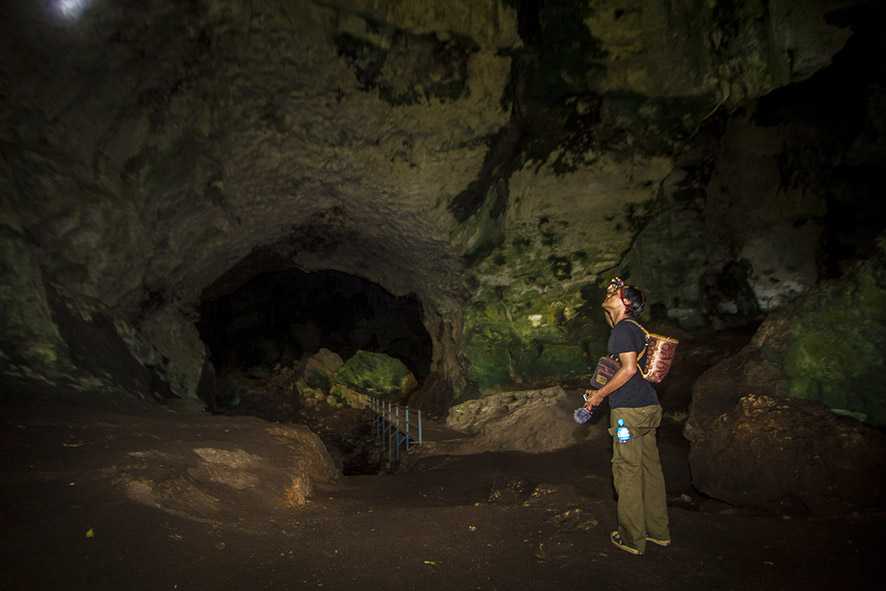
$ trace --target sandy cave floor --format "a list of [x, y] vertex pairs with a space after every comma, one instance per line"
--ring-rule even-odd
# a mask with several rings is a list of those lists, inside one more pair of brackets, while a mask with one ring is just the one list
[[[640, 585], [661, 590], [876, 588], [886, 533], [884, 513], [870, 513], [828, 518], [757, 514], [702, 497], [691, 489], [686, 459], [688, 448], [676, 423], [665, 424], [659, 435], [671, 503], [673, 547], [650, 546], [642, 558], [626, 554], [609, 545], [608, 533], [615, 524], [615, 505], [609, 472], [609, 442], [592, 443], [549, 454], [487, 453], [473, 455], [414, 457], [396, 473], [345, 477], [330, 485], [318, 486], [306, 506], [295, 509], [267, 503], [267, 498], [215, 491], [220, 508], [209, 514], [190, 496], [162, 510], [120, 493], [119, 450], [153, 449], [161, 459], [174, 442], [210, 441], [213, 446], [263, 445], [262, 440], [249, 441], [260, 418], [195, 416], [152, 409], [118, 411], [33, 406], [5, 408], [2, 424], [3, 590], [55, 589], [411, 589], [446, 590], [563, 589], [568, 588], [633, 589]], [[170, 474], [162, 459], [141, 464], [141, 474], [158, 481]]]

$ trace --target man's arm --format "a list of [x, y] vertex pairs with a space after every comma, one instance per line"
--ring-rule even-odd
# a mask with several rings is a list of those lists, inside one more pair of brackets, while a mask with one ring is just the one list
[[638, 371], [637, 360], [638, 356], [636, 352], [631, 351], [619, 354], [620, 368], [604, 386], [597, 390], [587, 390], [589, 397], [586, 403], [586, 408], [590, 409], [602, 403], [603, 399], [611, 394], [628, 382]]

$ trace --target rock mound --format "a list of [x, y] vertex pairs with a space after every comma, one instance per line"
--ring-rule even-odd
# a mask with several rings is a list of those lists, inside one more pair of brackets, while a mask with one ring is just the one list
[[356, 353], [340, 368], [335, 373], [335, 381], [342, 386], [377, 397], [395, 400], [401, 400], [417, 387], [417, 380], [401, 361], [384, 354], [360, 350]]
[[[838, 281], [826, 282], [765, 319], [746, 348], [711, 368], [695, 382], [685, 434], [692, 444], [690, 460], [695, 485], [706, 493], [731, 502], [765, 506], [787, 498], [798, 500], [815, 512], [841, 510], [876, 503], [882, 491], [881, 484], [871, 480], [884, 465], [875, 455], [884, 451], [882, 432], [863, 423], [882, 426], [886, 416], [886, 387], [880, 377], [886, 369], [881, 351], [886, 347], [886, 244], [881, 238], [878, 252]], [[851, 416], [864, 422], [853, 422], [837, 415]]]
[[575, 407], [580, 406], [580, 399], [573, 399], [559, 386], [542, 389], [501, 393], [462, 403], [451, 408], [447, 420], [447, 427], [476, 436], [470, 442], [471, 451], [521, 451], [535, 453], [547, 452], [569, 447], [590, 438], [595, 438], [605, 435], [606, 426], [601, 421], [589, 427], [575, 424], [572, 415]]
[[[339, 475], [334, 463], [320, 439], [306, 427], [298, 425], [269, 424], [256, 419], [242, 418], [228, 420], [188, 418], [186, 422], [192, 435], [158, 443], [155, 437], [150, 447], [141, 447], [138, 437], [124, 438], [125, 449], [119, 449], [120, 458], [113, 467], [114, 483], [130, 500], [154, 507], [162, 511], [201, 521], [240, 522], [248, 525], [263, 522], [262, 512], [299, 507], [307, 503], [316, 483], [333, 481]], [[164, 425], [151, 422], [138, 425], [139, 435], [146, 435], [167, 429]]]
[[737, 405], [702, 426], [687, 424], [686, 433], [691, 442], [690, 463], [695, 486], [704, 493], [734, 504], [772, 508], [806, 509], [820, 515], [882, 505], [886, 491], [886, 438], [882, 433], [855, 420], [835, 415], [819, 403], [754, 394], [740, 396]]
[[305, 382], [311, 387], [328, 391], [334, 379], [336, 371], [341, 368], [344, 363], [341, 357], [336, 353], [325, 348], [321, 348], [305, 361], [305, 364], [303, 373]]
[[845, 278], [825, 283], [767, 318], [747, 346], [735, 356], [727, 359], [702, 376], [693, 389], [693, 419], [697, 424], [730, 409], [740, 394], [753, 392], [818, 401], [836, 411], [852, 414], [873, 425], [886, 426], [886, 382], [880, 378], [886, 371], [886, 364], [882, 352], [886, 346], [886, 237], [883, 237], [875, 256], [854, 268]]
[[40, 485], [47, 483], [54, 488], [73, 487], [94, 499], [116, 503], [124, 499], [170, 514], [196, 521], [254, 531], [266, 529], [269, 518], [283, 518], [289, 511], [307, 504], [317, 487], [333, 483], [340, 474], [321, 439], [306, 426], [271, 423], [254, 417], [224, 417], [194, 414], [133, 403], [114, 410], [99, 410], [75, 404], [41, 403], [34, 415], [24, 409], [13, 409], [22, 451], [12, 455], [29, 458], [10, 464], [10, 471], [20, 482]]

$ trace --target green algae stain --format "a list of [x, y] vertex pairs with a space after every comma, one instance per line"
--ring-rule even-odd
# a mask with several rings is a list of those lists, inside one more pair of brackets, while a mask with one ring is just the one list
[[551, 267], [552, 272], [555, 278], [559, 280], [567, 280], [572, 278], [572, 264], [569, 258], [552, 255], [547, 259]]
[[42, 366], [53, 366], [58, 360], [58, 354], [53, 345], [49, 343], [35, 343], [28, 347], [24, 357]]
[[374, 353], [360, 350], [335, 372], [335, 381], [351, 388], [377, 397], [390, 398], [397, 398], [407, 393], [415, 384], [415, 379], [403, 363], [399, 360], [380, 353]]
[[857, 275], [824, 291], [817, 297], [804, 303], [798, 311], [792, 330], [791, 340], [784, 359], [784, 367], [790, 395], [800, 398], [820, 401], [831, 408], [866, 414], [869, 422], [880, 425], [886, 424], [886, 382], [883, 378], [886, 367], [883, 352], [886, 348], [886, 290], [877, 283], [873, 267], [867, 264]]
[[570, 383], [579, 383], [589, 378], [592, 371], [588, 354], [592, 342], [604, 347], [606, 330], [601, 318], [594, 321], [579, 317], [577, 310], [582, 301], [577, 289], [574, 294], [562, 293], [556, 298], [540, 297], [536, 291], [528, 292], [507, 302], [500, 299], [495, 303], [476, 302], [465, 311], [465, 338], [463, 352], [467, 376], [476, 391], [482, 394], [496, 391]]

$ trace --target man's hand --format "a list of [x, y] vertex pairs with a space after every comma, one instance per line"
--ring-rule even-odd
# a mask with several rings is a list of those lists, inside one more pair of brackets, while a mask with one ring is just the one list
[[587, 397], [585, 407], [589, 410], [591, 410], [602, 403], [605, 396], [601, 396], [599, 390], [590, 390], [586, 390]]

